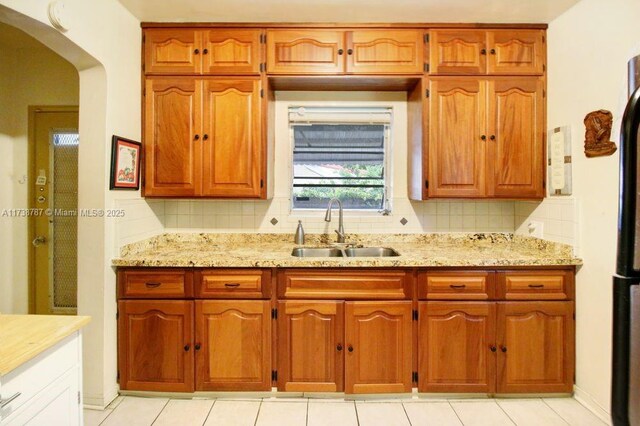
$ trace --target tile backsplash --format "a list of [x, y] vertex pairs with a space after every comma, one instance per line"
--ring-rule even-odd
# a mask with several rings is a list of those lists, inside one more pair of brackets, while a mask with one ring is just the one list
[[[294, 233], [299, 219], [302, 220], [306, 232], [311, 233], [333, 232], [337, 227], [337, 210], [331, 223], [324, 222], [324, 210], [301, 212], [291, 212], [289, 198], [275, 198], [271, 200], [260, 201], [200, 200], [116, 200], [116, 208], [125, 209], [125, 216], [117, 220], [117, 242], [119, 246], [163, 232], [243, 232]], [[345, 229], [347, 233], [410, 233], [433, 232], [514, 232], [515, 201], [435, 200], [423, 202], [414, 202], [399, 198], [392, 201], [392, 214], [385, 216], [376, 212], [358, 213], [350, 211], [345, 212]]]
[[[386, 217], [376, 212], [368, 213], [345, 212], [345, 229], [347, 233], [411, 233], [434, 232], [511, 232], [528, 235], [531, 221], [543, 223], [543, 238], [572, 245], [577, 248], [578, 242], [576, 233], [577, 223], [576, 200], [570, 197], [554, 198], [541, 201], [526, 201], [432, 200], [421, 202], [414, 202], [400, 198], [392, 200], [392, 213]], [[117, 247], [165, 232], [218, 232], [222, 233], [245, 232], [270, 233], [294, 233], [299, 219], [307, 233], [332, 233], [337, 227], [338, 216], [335, 210], [331, 224], [324, 221], [324, 210], [301, 212], [291, 212], [289, 198], [275, 198], [270, 200], [242, 201], [220, 200], [158, 200], [136, 199], [116, 200], [116, 208], [125, 210], [124, 217], [118, 218], [116, 226], [117, 234], [116, 243]]]

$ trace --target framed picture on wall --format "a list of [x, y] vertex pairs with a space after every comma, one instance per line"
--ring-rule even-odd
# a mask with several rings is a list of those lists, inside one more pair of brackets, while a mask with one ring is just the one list
[[109, 189], [125, 189], [138, 190], [140, 186], [140, 170], [141, 148], [141, 143], [114, 135], [112, 139], [111, 174]]

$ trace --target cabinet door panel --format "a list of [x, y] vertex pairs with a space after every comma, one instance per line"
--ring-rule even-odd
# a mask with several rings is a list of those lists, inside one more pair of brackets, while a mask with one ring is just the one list
[[273, 74], [323, 74], [342, 73], [345, 69], [345, 58], [344, 45], [345, 32], [338, 30], [309, 30], [267, 30], [267, 72]]
[[185, 29], [181, 30], [175, 29], [148, 29], [144, 31], [144, 71], [148, 74], [199, 74], [201, 71], [201, 60], [202, 56], [200, 47], [201, 41], [200, 36], [200, 32], [193, 30]]
[[260, 74], [260, 69], [261, 56], [260, 30], [230, 29], [217, 29], [203, 32], [203, 51], [203, 74]]
[[200, 344], [200, 349], [196, 350], [196, 390], [269, 390], [271, 386], [270, 370], [271, 366], [271, 321], [269, 301], [208, 301], [197, 300], [196, 305], [196, 345]]
[[387, 393], [411, 391], [412, 342], [412, 315], [411, 302], [383, 302], [345, 302], [345, 341], [346, 345], [345, 362], [345, 393]]
[[542, 75], [545, 55], [544, 42], [544, 31], [540, 30], [493, 30], [487, 32], [488, 58], [488, 74], [501, 74], [516, 75], [520, 74], [535, 75]]
[[485, 154], [487, 141], [481, 138], [486, 135], [486, 82], [475, 79], [431, 79], [430, 86], [429, 129], [429, 163], [430, 197], [481, 197], [485, 195]]
[[192, 392], [194, 375], [193, 336], [193, 301], [170, 301], [152, 300], [136, 301], [119, 301], [118, 338], [120, 389], [129, 390]]
[[145, 173], [144, 196], [194, 196], [200, 192], [200, 173], [201, 147], [196, 140], [196, 135], [200, 136], [201, 130], [200, 113], [201, 103], [201, 87], [199, 82], [188, 78], [147, 78], [146, 83], [145, 108], [145, 124], [144, 145]]
[[355, 30], [347, 33], [347, 73], [374, 74], [423, 74], [424, 50], [422, 36], [422, 32], [417, 30]]
[[489, 132], [493, 140], [488, 140], [488, 170], [487, 175], [489, 196], [521, 198], [542, 198], [544, 194], [543, 184], [544, 172], [544, 116], [543, 83], [539, 78], [510, 78], [491, 80], [489, 84]]
[[430, 32], [429, 50], [430, 54], [430, 74], [452, 75], [484, 74], [486, 70], [486, 48], [485, 41], [486, 37], [484, 31], [462, 30], [434, 30]]
[[202, 142], [203, 150], [203, 195], [210, 196], [241, 197], [259, 197], [261, 192], [260, 184], [262, 165], [261, 115], [260, 100], [260, 81], [256, 79], [206, 79], [204, 83], [204, 134]]
[[282, 391], [307, 392], [339, 392], [343, 391], [344, 341], [344, 303], [335, 301], [287, 301], [278, 303], [278, 343], [279, 347], [278, 364], [278, 389]]
[[476, 392], [491, 393], [495, 391], [495, 371], [496, 361], [495, 335], [496, 305], [491, 302], [420, 302], [418, 343], [419, 361], [419, 392]]
[[573, 391], [574, 356], [575, 339], [574, 335], [573, 302], [506, 302], [498, 304], [497, 338], [498, 344], [498, 393], [528, 393], [557, 392], [568, 393]]

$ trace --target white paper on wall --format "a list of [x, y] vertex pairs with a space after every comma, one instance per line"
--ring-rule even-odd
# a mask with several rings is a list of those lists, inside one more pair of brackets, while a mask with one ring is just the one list
[[571, 135], [569, 126], [556, 127], [548, 132], [548, 188], [550, 196], [567, 195], [571, 195], [572, 191], [571, 160]]

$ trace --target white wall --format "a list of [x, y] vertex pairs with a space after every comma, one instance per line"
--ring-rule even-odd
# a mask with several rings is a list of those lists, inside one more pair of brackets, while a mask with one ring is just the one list
[[[79, 149], [79, 208], [113, 209], [117, 200], [140, 197], [138, 192], [108, 192], [108, 182], [111, 136], [115, 134], [136, 140], [140, 140], [140, 64], [141, 30], [138, 21], [116, 0], [66, 0], [65, 4], [71, 28], [63, 34], [52, 28], [47, 17], [48, 0], [0, 0], [0, 20], [22, 29], [74, 64], [80, 71], [80, 118], [79, 129], [82, 142]], [[115, 221], [111, 219], [80, 217], [78, 223], [78, 309], [80, 314], [90, 315], [93, 319], [85, 330], [84, 347], [84, 398], [86, 404], [104, 407], [117, 395], [117, 383], [115, 273], [110, 264], [115, 240]]]
[[[28, 193], [29, 183], [25, 180], [28, 172], [28, 107], [32, 105], [78, 105], [79, 97], [79, 76], [74, 66], [44, 46], [33, 43], [25, 46], [16, 47], [0, 44], [0, 61], [3, 65], [0, 71], [0, 87], [2, 111], [0, 122], [0, 161], [6, 162], [1, 169], [0, 182], [0, 210], [28, 208]], [[0, 215], [0, 233], [4, 242], [0, 246], [0, 270], [4, 271], [0, 278], [0, 312], [28, 313], [28, 218]]]
[[612, 112], [615, 120], [611, 139], [617, 142], [626, 94], [626, 65], [629, 58], [640, 51], [640, 3], [636, 0], [583, 0], [549, 24], [548, 36], [548, 127], [552, 128], [565, 125], [571, 125], [573, 160], [573, 191], [577, 206], [579, 243], [579, 254], [585, 261], [577, 276], [576, 296], [577, 354], [577, 396], [609, 413], [610, 389], [612, 278], [615, 269], [618, 174], [618, 153], [608, 157], [588, 159], [583, 155], [584, 116], [592, 110], [607, 109]]

